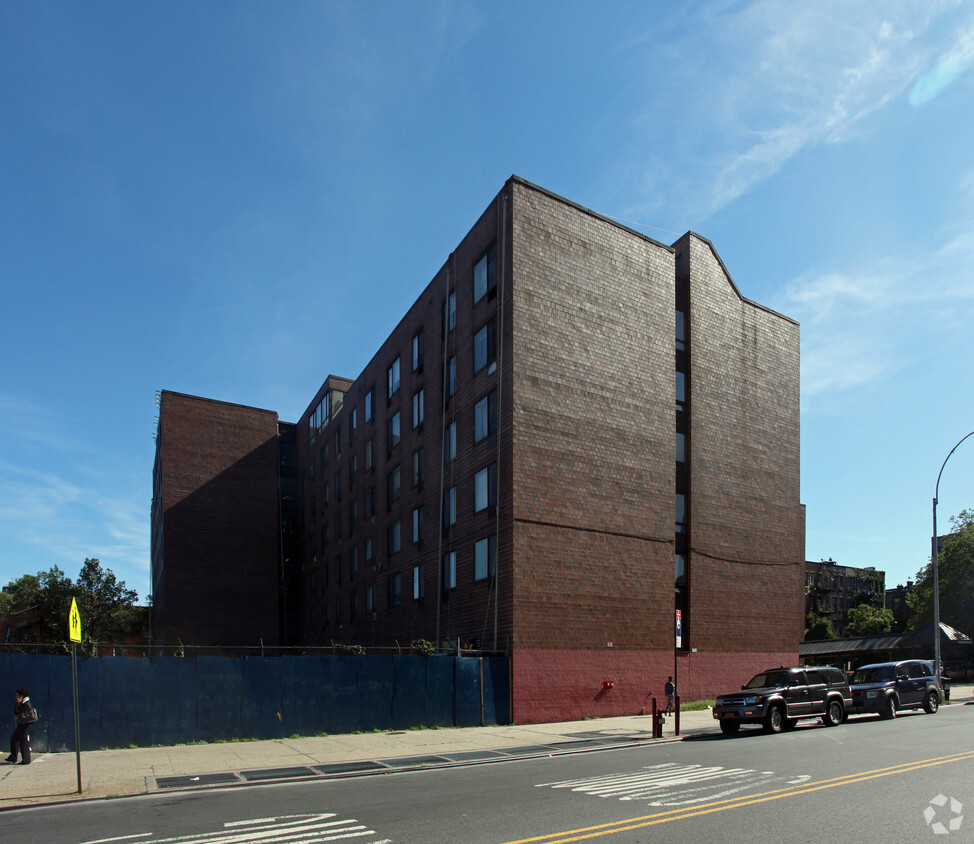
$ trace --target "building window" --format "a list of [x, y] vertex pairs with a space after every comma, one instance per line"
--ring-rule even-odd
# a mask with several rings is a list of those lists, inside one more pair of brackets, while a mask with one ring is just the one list
[[413, 336], [412, 343], [412, 371], [420, 371], [423, 365], [424, 351], [424, 337], [422, 329]]
[[342, 600], [339, 596], [335, 601], [335, 618], [336, 624], [341, 628], [343, 624]]
[[342, 578], [342, 570], [341, 559], [340, 555], [335, 557], [334, 561], [335, 577], [335, 582], [336, 586], [341, 586], [343, 581]]
[[479, 540], [475, 543], [474, 552], [475, 560], [474, 577], [475, 581], [483, 580], [489, 577], [493, 577], [495, 573], [497, 548], [496, 535]]
[[374, 537], [370, 536], [365, 540], [365, 559], [366, 565], [374, 567], [376, 562], [375, 553], [375, 544]]
[[412, 510], [412, 539], [413, 543], [418, 543], [422, 541], [423, 537], [423, 507], [420, 506]]
[[401, 523], [399, 519], [389, 524], [387, 529], [388, 551], [390, 556], [397, 553], [401, 550]]
[[490, 247], [481, 259], [473, 267], [473, 301], [475, 305], [486, 296], [492, 298], [497, 291], [497, 245]]
[[677, 432], [676, 437], [676, 461], [679, 463], [686, 463], [686, 435], [683, 433]]
[[336, 501], [340, 501], [341, 497], [341, 470], [337, 469], [334, 475], [334, 496]]
[[423, 566], [413, 566], [413, 600], [416, 601], [424, 598], [425, 592]]
[[366, 613], [370, 614], [374, 614], [376, 610], [375, 593], [375, 584], [366, 585], [365, 595], [366, 593], [365, 604]]
[[444, 463], [451, 463], [456, 457], [456, 422], [454, 421], [444, 430]]
[[341, 513], [337, 513], [334, 518], [334, 535], [336, 543], [341, 545], [342, 537], [341, 527], [342, 525], [342, 520]]
[[356, 591], [352, 591], [349, 595], [349, 613], [350, 621], [355, 621], [358, 615], [358, 594]]
[[497, 501], [497, 478], [496, 463], [492, 463], [478, 472], [474, 475], [474, 512], [479, 512], [491, 507], [496, 507]]
[[334, 438], [336, 459], [340, 459], [341, 455], [341, 424], [336, 422], [336, 426], [334, 434]]
[[412, 454], [412, 486], [417, 487], [421, 485], [424, 479], [424, 471], [423, 448], [419, 448]]
[[371, 387], [365, 394], [364, 403], [364, 422], [371, 422], [374, 418], [374, 402], [375, 388]]
[[687, 522], [686, 503], [686, 495], [678, 493], [675, 497], [675, 518], [676, 524], [675, 526], [676, 532], [681, 533], [686, 531]]
[[678, 371], [675, 373], [676, 379], [676, 400], [679, 405], [686, 405], [686, 378], [685, 373]]
[[474, 304], [478, 303], [484, 296], [489, 294], [493, 296], [496, 292], [497, 275], [496, 258], [496, 245], [492, 245], [474, 267], [473, 282], [473, 298]]
[[371, 485], [365, 492], [364, 507], [364, 517], [367, 519], [372, 519], [375, 515], [375, 486]]
[[495, 433], [497, 421], [496, 398], [496, 391], [492, 391], [477, 403], [474, 410], [475, 417], [474, 422], [474, 442], [478, 442]]
[[352, 501], [349, 505], [349, 537], [351, 538], [354, 534], [357, 522], [357, 501]]
[[365, 471], [372, 471], [374, 467], [374, 437], [366, 442], [365, 451]]
[[400, 359], [397, 355], [397, 357], [387, 370], [387, 386], [388, 390], [387, 395], [390, 399], [400, 389]]
[[474, 336], [474, 372], [476, 373], [496, 362], [496, 339], [495, 322], [492, 317]]
[[412, 427], [416, 429], [422, 426], [424, 419], [424, 390], [421, 389], [412, 396]]
[[400, 469], [397, 465], [387, 476], [387, 501], [388, 509], [391, 509], [393, 503], [400, 498], [401, 492], [401, 474]]
[[356, 575], [358, 570], [358, 561], [357, 546], [353, 546], [350, 550], [349, 555], [349, 580], [353, 579]]
[[675, 325], [676, 341], [676, 348], [679, 350], [685, 350], [686, 338], [686, 320], [684, 311], [677, 310], [675, 313], [676, 319]]
[[443, 510], [443, 523], [445, 528], [448, 528], [456, 523], [456, 488], [452, 487], [444, 491]]
[[400, 606], [402, 598], [401, 595], [401, 576], [398, 572], [389, 576], [388, 581], [388, 608], [391, 609]]
[[443, 586], [444, 590], [451, 590], [456, 588], [456, 553], [452, 551], [445, 553], [443, 560]]
[[455, 291], [450, 291], [444, 303], [443, 310], [443, 320], [444, 336], [453, 331], [456, 325], [456, 304]]
[[456, 389], [456, 357], [452, 355], [447, 364], [446, 391], [446, 396], [448, 399], [455, 395]]
[[400, 412], [398, 411], [388, 420], [387, 427], [387, 450], [391, 451], [393, 447], [399, 444], [401, 437]]
[[357, 428], [357, 408], [352, 408], [349, 418], [349, 444], [351, 445], [354, 441], [355, 435]]
[[352, 455], [349, 461], [349, 492], [353, 491], [357, 478], [357, 455]]

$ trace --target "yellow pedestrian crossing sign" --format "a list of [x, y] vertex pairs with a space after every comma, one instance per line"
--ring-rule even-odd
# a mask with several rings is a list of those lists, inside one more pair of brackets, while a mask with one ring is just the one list
[[72, 600], [69, 617], [69, 635], [70, 641], [78, 643], [82, 642], [81, 633], [81, 621], [76, 599], [72, 597]]

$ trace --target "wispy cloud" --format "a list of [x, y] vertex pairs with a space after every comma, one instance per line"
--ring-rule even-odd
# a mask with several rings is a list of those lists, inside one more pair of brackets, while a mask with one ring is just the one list
[[967, 334], [974, 304], [974, 279], [968, 269], [974, 261], [974, 220], [960, 232], [946, 237], [938, 248], [847, 272], [803, 276], [788, 283], [782, 309], [802, 322], [802, 396], [806, 407], [823, 394], [834, 394], [871, 384], [883, 384], [915, 358], [917, 349], [925, 349], [938, 342], [962, 349], [969, 344], [953, 342]]
[[[661, 185], [657, 160], [649, 161], [654, 189], [663, 189], [661, 198], [671, 209], [677, 196], [682, 201], [690, 228], [777, 173], [792, 157], [815, 145], [846, 141], [858, 131], [864, 118], [905, 94], [940, 54], [938, 81], [952, 79], [974, 64], [974, 17], [955, 2], [912, 3], [907, 0], [857, 3], [825, 2], [798, 6], [785, 0], [764, 0], [742, 7], [718, 3], [699, 8], [665, 64], [672, 92], [688, 90], [708, 92], [692, 101], [654, 94], [649, 114], [640, 119], [646, 134], [668, 130], [678, 121], [680, 135], [693, 139], [673, 149], [680, 162], [668, 171], [667, 184]], [[966, 17], [962, 28], [946, 24], [962, 13]], [[644, 149], [657, 147], [656, 137], [643, 137]], [[661, 66], [653, 62], [650, 73], [660, 74]], [[667, 120], [657, 119], [663, 102]], [[715, 56], [715, 61], [699, 61], [700, 56]]]

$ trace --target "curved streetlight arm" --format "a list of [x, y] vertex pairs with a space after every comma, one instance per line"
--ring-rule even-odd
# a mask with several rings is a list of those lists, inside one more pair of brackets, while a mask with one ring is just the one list
[[933, 501], [933, 526], [931, 559], [932, 563], [933, 579], [934, 627], [933, 631], [934, 641], [934, 670], [938, 680], [938, 684], [942, 687], [941, 670], [941, 639], [939, 601], [939, 549], [937, 525], [937, 508], [939, 492], [939, 483], [945, 467], [950, 458], [956, 450], [965, 440], [974, 435], [974, 430], [963, 437], [950, 451], [944, 461], [938, 474]]

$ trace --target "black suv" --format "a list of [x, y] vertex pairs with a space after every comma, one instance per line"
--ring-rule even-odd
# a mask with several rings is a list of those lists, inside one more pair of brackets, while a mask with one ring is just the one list
[[766, 732], [780, 732], [794, 727], [800, 718], [821, 718], [826, 727], [841, 724], [852, 702], [849, 685], [843, 672], [831, 666], [809, 666], [804, 667], [781, 667], [767, 670], [755, 676], [743, 687], [741, 692], [718, 696], [713, 711], [713, 717], [719, 721], [722, 732], [728, 734], [737, 732], [741, 724], [754, 723], [762, 724]]
[[867, 665], [856, 670], [851, 681], [853, 703], [850, 713], [877, 713], [884, 718], [893, 718], [899, 710], [922, 708], [930, 715], [938, 710], [944, 694], [933, 672], [932, 663], [918, 660], [901, 661]]

